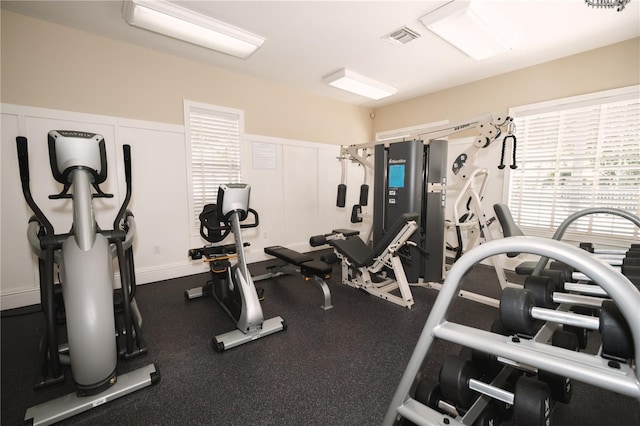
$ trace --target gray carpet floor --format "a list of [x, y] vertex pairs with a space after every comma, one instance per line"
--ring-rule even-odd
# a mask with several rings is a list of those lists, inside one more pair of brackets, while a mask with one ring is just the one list
[[[413, 287], [415, 306], [409, 310], [341, 284], [339, 266], [334, 264], [334, 275], [329, 281], [334, 307], [327, 311], [321, 310], [322, 296], [319, 289], [296, 274], [258, 283], [266, 292], [262, 305], [265, 317], [281, 316], [287, 321], [287, 330], [221, 353], [212, 350], [211, 337], [234, 329], [234, 324], [213, 298], [185, 301], [183, 290], [205, 284], [208, 273], [139, 286], [136, 298], [144, 320], [143, 333], [148, 345], [148, 355], [118, 364], [121, 374], [155, 361], [163, 377], [159, 383], [64, 421], [66, 425], [331, 425], [376, 425], [380, 424], [438, 292], [432, 289]], [[29, 307], [3, 314], [1, 342], [1, 425], [22, 424], [26, 408], [73, 391], [70, 381], [39, 392], [33, 390], [38, 342], [43, 329], [43, 316], [40, 312], [29, 313]], [[555, 425], [636, 426], [640, 424], [640, 410], [638, 401], [580, 383], [575, 383], [571, 404], [557, 404], [551, 419]], [[498, 314], [496, 309], [458, 297], [452, 311], [452, 320], [486, 329]], [[495, 272], [486, 266], [477, 266], [465, 278], [464, 288], [491, 296], [500, 293]], [[426, 360], [425, 373], [436, 379], [443, 359], [447, 354], [460, 352], [460, 347], [446, 342], [437, 342]], [[272, 261], [249, 265], [253, 274], [261, 274]]]

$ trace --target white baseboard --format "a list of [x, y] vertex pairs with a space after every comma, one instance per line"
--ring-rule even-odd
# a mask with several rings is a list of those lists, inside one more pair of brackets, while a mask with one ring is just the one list
[[39, 288], [26, 288], [28, 289], [14, 291], [8, 294], [4, 294], [0, 295], [0, 310], [4, 310], [33, 305], [40, 303], [40, 293]]
[[[136, 284], [140, 285], [182, 277], [209, 272], [208, 264], [204, 262], [192, 261], [185, 261], [171, 264], [136, 269]], [[40, 303], [40, 294], [39, 287], [28, 287], [11, 292], [7, 294], [0, 294], [0, 310], [4, 310], [33, 305]], [[268, 260], [274, 260], [271, 256], [266, 255], [262, 249], [257, 250], [245, 250], [247, 263], [253, 263]], [[302, 252], [306, 252], [310, 251], [310, 246], [306, 243], [300, 243], [287, 245], [288, 248]], [[114, 275], [114, 288], [120, 288], [120, 274], [116, 272]], [[317, 249], [313, 248], [311, 250], [318, 250], [324, 248], [322, 247]]]
[[[157, 266], [145, 268], [140, 268], [136, 270], [136, 284], [141, 285], [171, 279], [207, 272], [209, 267], [206, 263], [190, 262], [186, 261], [169, 265]], [[0, 295], [0, 310], [12, 309], [41, 303], [40, 302], [40, 292], [39, 287], [28, 287]], [[120, 276], [117, 272], [114, 276], [114, 288], [120, 288]]]

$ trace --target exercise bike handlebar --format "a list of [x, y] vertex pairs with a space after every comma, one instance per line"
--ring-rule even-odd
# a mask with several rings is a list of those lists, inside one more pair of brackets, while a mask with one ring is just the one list
[[[224, 222], [220, 222], [220, 226], [213, 226], [207, 225], [206, 228], [210, 231], [218, 232], [219, 231], [232, 231], [232, 225], [229, 221], [233, 213], [238, 214], [239, 219], [242, 216], [237, 209], [228, 213], [224, 218]], [[252, 214], [254, 218], [254, 222], [247, 224], [240, 224], [240, 229], [244, 229], [257, 227], [259, 224], [259, 217], [257, 212], [251, 208], [246, 209], [247, 214], [246, 217], [248, 217], [248, 213]]]
[[27, 203], [35, 215], [37, 219], [45, 229], [48, 236], [54, 236], [54, 230], [53, 226], [35, 202], [30, 191], [30, 179], [28, 153], [28, 142], [26, 137], [18, 136], [16, 138], [16, 142], [18, 159], [20, 176], [23, 194]]

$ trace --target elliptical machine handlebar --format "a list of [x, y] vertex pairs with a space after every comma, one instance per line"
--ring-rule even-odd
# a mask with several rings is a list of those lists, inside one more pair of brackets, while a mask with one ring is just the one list
[[113, 229], [118, 229], [119, 225], [123, 219], [125, 219], [127, 215], [127, 208], [131, 197], [132, 187], [131, 159], [131, 149], [130, 145], [126, 144], [123, 147], [123, 155], [125, 174], [126, 189], [126, 193], [125, 198], [121, 207], [117, 214], [113, 224]]
[[19, 165], [20, 176], [23, 194], [27, 203], [40, 223], [45, 229], [47, 236], [54, 236], [54, 228], [50, 221], [49, 221], [33, 199], [30, 189], [30, 179], [28, 153], [28, 142], [26, 137], [18, 136], [16, 139], [17, 152]]

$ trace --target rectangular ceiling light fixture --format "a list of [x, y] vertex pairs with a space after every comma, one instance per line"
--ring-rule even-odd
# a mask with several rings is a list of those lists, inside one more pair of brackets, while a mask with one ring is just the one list
[[452, 1], [420, 18], [421, 22], [431, 31], [469, 56], [476, 60], [486, 59], [509, 50], [510, 48], [490, 26], [485, 23], [482, 19], [473, 9], [470, 1]]
[[239, 28], [166, 1], [129, 0], [125, 0], [123, 14], [127, 22], [132, 25], [230, 55], [244, 59], [248, 57], [264, 44], [265, 38]]
[[344, 68], [323, 78], [324, 82], [334, 87], [376, 100], [393, 95], [398, 91], [393, 87]]

